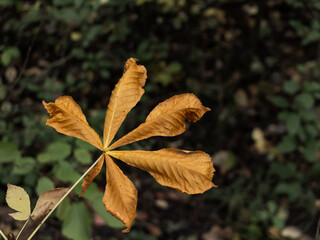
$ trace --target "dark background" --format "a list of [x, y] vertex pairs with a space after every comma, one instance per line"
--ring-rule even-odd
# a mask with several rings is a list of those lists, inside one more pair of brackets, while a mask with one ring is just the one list
[[319, 145], [319, 111], [320, 87], [319, 76], [320, 4], [319, 0], [261, 0], [257, 1], [227, 0], [81, 0], [26, 1], [0, 0], [0, 205], [0, 228], [6, 233], [15, 232], [23, 225], [6, 216], [9, 211], [5, 202], [6, 183], [23, 186], [30, 195], [33, 205], [41, 192], [54, 187], [70, 186], [100, 154], [83, 142], [61, 135], [45, 125], [48, 115], [42, 105], [42, 99], [49, 103], [62, 95], [70, 95], [80, 104], [90, 124], [98, 133], [102, 133], [105, 112], [112, 89], [122, 75], [124, 62], [130, 57], [138, 58], [148, 71], [146, 91], [139, 104], [131, 111], [119, 132], [118, 137], [138, 126], [158, 103], [176, 94], [191, 92], [197, 95], [206, 107], [213, 109], [195, 124], [190, 124], [184, 134], [173, 138], [156, 137], [130, 145], [126, 149], [155, 150], [166, 147], [175, 147], [188, 150], [201, 150], [211, 154], [216, 171], [213, 181], [218, 187], [201, 195], [189, 196], [159, 185], [149, 174], [116, 162], [136, 185], [139, 192], [137, 217], [130, 234], [121, 234], [119, 222], [104, 213], [101, 198], [105, 183], [104, 170], [96, 179], [91, 192], [80, 199], [74, 193], [39, 232], [36, 239], [90, 239], [137, 239], [141, 240], [166, 239], [192, 240], [197, 239], [211, 240], [228, 239], [236, 240], [285, 239], [290, 235], [294, 239], [312, 239], [316, 236], [318, 218], [320, 158]]

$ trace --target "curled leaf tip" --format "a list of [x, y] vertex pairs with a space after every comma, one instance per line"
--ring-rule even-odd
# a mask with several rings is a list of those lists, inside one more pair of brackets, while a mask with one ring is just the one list
[[136, 58], [129, 58], [126, 62], [124, 68], [125, 71], [131, 66], [137, 62], [138, 61], [140, 60]]

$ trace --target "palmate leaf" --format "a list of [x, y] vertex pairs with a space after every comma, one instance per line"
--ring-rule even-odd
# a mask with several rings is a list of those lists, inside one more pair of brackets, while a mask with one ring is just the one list
[[214, 186], [212, 180], [214, 170], [211, 158], [208, 154], [200, 151], [195, 151], [193, 152], [170, 148], [156, 151], [110, 151], [108, 154], [130, 165], [149, 172], [161, 185], [167, 186], [189, 194], [195, 194], [202, 193]]
[[196, 122], [210, 109], [203, 106], [201, 102], [195, 95], [188, 93], [172, 97], [157, 105], [150, 113], [144, 123], [109, 146], [129, 111], [137, 104], [144, 92], [143, 88], [147, 77], [147, 72], [144, 67], [136, 64], [136, 59], [131, 58], [126, 61], [124, 74], [112, 92], [105, 119], [103, 137], [103, 146], [98, 136], [88, 124], [80, 108], [71, 97], [60, 97], [53, 103], [44, 104], [51, 116], [47, 123], [61, 133], [79, 138], [92, 144], [104, 152], [98, 160], [97, 164], [90, 170], [82, 184], [81, 197], [102, 168], [105, 159], [106, 167], [107, 182], [103, 199], [106, 210], [124, 223], [129, 231], [136, 215], [137, 191], [133, 184], [113, 161], [110, 156], [117, 158], [132, 166], [148, 171], [160, 184], [174, 188], [180, 191], [192, 194], [202, 193], [214, 186], [212, 179], [214, 170], [211, 158], [206, 153], [199, 151], [192, 152], [175, 149], [164, 149], [157, 151], [114, 151], [118, 147], [154, 136], [177, 136], [185, 131], [186, 121]]
[[144, 139], [154, 136], [175, 136], [180, 134], [185, 131], [185, 121], [196, 122], [202, 117], [204, 113], [211, 109], [204, 107], [199, 99], [193, 94], [188, 93], [174, 96], [157, 105], [150, 113], [147, 117], [146, 121], [129, 133], [121, 138], [109, 147], [108, 149], [111, 150], [124, 145]]
[[116, 85], [111, 95], [108, 107], [106, 114], [104, 128], [104, 148], [107, 148], [114, 137], [129, 111], [137, 104], [144, 92], [142, 87], [145, 85], [147, 74], [145, 67], [136, 64], [136, 59], [130, 58], [125, 65], [125, 72], [122, 77]]
[[43, 101], [43, 105], [47, 110], [51, 117], [51, 119], [48, 119], [46, 124], [52, 127], [57, 131], [66, 135], [72, 136], [78, 138], [91, 144], [99, 149], [103, 149], [101, 141], [98, 134], [90, 127], [79, 105], [74, 101], [72, 97], [68, 96], [63, 96], [56, 99], [55, 103], [48, 103], [48, 104]]

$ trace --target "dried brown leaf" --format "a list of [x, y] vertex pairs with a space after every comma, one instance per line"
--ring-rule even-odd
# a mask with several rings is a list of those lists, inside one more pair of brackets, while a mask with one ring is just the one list
[[31, 215], [31, 218], [34, 220], [38, 220], [47, 210], [47, 213], [54, 207], [67, 192], [70, 189], [66, 188], [57, 188], [55, 189], [49, 190], [41, 194], [38, 199], [34, 209]]
[[[67, 96], [58, 98], [54, 103], [43, 103], [52, 118], [47, 121], [47, 124], [63, 134], [76, 137], [88, 142], [106, 152], [100, 158], [98, 162], [87, 175], [82, 185], [81, 197], [87, 189], [93, 180], [100, 172], [105, 158], [107, 169], [107, 182], [103, 199], [106, 210], [122, 221], [128, 228], [124, 231], [129, 231], [136, 215], [137, 197], [137, 191], [134, 185], [114, 162], [109, 155], [113, 156], [131, 165], [148, 171], [160, 184], [171, 187], [190, 194], [201, 193], [213, 187], [212, 179], [214, 170], [211, 159], [206, 153], [199, 151], [192, 152], [175, 149], [164, 149], [157, 151], [109, 151], [124, 145], [154, 136], [175, 136], [185, 132], [186, 121], [197, 122], [209, 108], [203, 106], [200, 100], [194, 94], [183, 94], [172, 97], [161, 103], [149, 114], [145, 122], [110, 146], [109, 146], [129, 111], [137, 104], [144, 92], [143, 87], [146, 81], [147, 73], [145, 67], [136, 64], [136, 59], [130, 58], [125, 65], [125, 71], [112, 93], [105, 118], [103, 137], [103, 146], [98, 135], [88, 124], [80, 108], [72, 98]], [[40, 201], [41, 195], [33, 213], [33, 218], [38, 219], [46, 215], [51, 208], [57, 203], [47, 196]]]
[[142, 88], [145, 84], [147, 76], [147, 72], [144, 66], [138, 65], [136, 63], [136, 59], [131, 58], [126, 61], [125, 67], [125, 72], [119, 81], [116, 85], [113, 91], [111, 96], [106, 114], [104, 128], [104, 148], [107, 148], [124, 120], [129, 111], [137, 104], [144, 92], [143, 88]]
[[107, 175], [107, 183], [103, 200], [105, 206], [107, 211], [109, 212], [125, 224], [127, 228], [123, 232], [128, 232], [136, 215], [137, 197], [137, 191], [134, 185], [129, 179], [113, 161], [110, 156], [106, 155]]
[[86, 176], [82, 184], [82, 188], [81, 192], [79, 196], [81, 197], [86, 191], [89, 187], [91, 183], [94, 179], [100, 172], [102, 168], [104, 161], [104, 155], [103, 153], [100, 157], [100, 159], [96, 165], [92, 168]]
[[72, 97], [68, 96], [61, 96], [53, 103], [45, 103], [43, 100], [43, 105], [47, 110], [51, 117], [51, 119], [48, 119], [46, 124], [52, 127], [57, 131], [63, 134], [75, 137], [87, 142], [98, 148], [102, 150], [103, 149], [101, 141], [98, 134], [90, 127], [79, 105], [74, 101]]
[[199, 99], [193, 94], [188, 93], [174, 96], [157, 105], [150, 113], [147, 118], [145, 122], [129, 133], [121, 138], [109, 147], [108, 149], [111, 150], [124, 145], [144, 139], [154, 136], [175, 136], [180, 134], [185, 131], [185, 121], [194, 122], [198, 121], [202, 117], [204, 113], [211, 109], [204, 107]]
[[208, 154], [200, 151], [195, 151], [193, 152], [170, 148], [166, 149], [162, 149], [157, 151], [110, 151], [108, 154], [130, 165], [149, 172], [156, 180], [156, 181], [165, 186], [171, 187], [180, 191], [192, 194], [202, 193], [214, 186], [212, 179], [214, 170], [211, 158]]
[[54, 206], [53, 202], [49, 201], [45, 203], [36, 209], [37, 210], [32, 212], [34, 213], [31, 215], [32, 220], [36, 221], [40, 220], [50, 212], [50, 211]]

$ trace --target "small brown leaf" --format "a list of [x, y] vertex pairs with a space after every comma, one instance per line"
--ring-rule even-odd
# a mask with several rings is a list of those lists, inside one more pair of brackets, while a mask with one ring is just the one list
[[75, 137], [87, 142], [91, 144], [101, 150], [103, 149], [101, 141], [99, 136], [89, 125], [79, 105], [74, 101], [72, 97], [68, 96], [61, 96], [53, 103], [45, 103], [43, 100], [43, 105], [47, 110], [51, 117], [51, 119], [48, 119], [46, 124], [52, 127], [57, 131], [63, 134]]
[[145, 122], [129, 133], [121, 138], [109, 147], [108, 150], [111, 150], [124, 145], [144, 139], [154, 136], [175, 136], [181, 134], [185, 131], [185, 121], [194, 122], [198, 121], [202, 117], [204, 113], [211, 109], [204, 107], [199, 99], [193, 94], [188, 93], [174, 96], [157, 105], [150, 113], [147, 118]]
[[192, 152], [169, 148], [167, 149], [163, 149], [156, 151], [110, 151], [109, 154], [114, 157], [130, 165], [149, 172], [156, 180], [156, 181], [165, 186], [171, 187], [180, 191], [192, 194], [202, 193], [214, 186], [212, 179], [214, 170], [211, 158], [208, 154], [200, 151], [196, 151]]
[[104, 128], [104, 148], [107, 148], [124, 120], [129, 111], [137, 104], [144, 92], [142, 87], [145, 85], [147, 74], [145, 67], [140, 65], [136, 65], [136, 59], [131, 58], [126, 61], [125, 67], [125, 72], [117, 84], [112, 92], [108, 107], [106, 114]]
[[42, 217], [43, 214], [47, 214], [60, 200], [68, 191], [70, 189], [66, 188], [58, 188], [50, 190], [49, 190], [41, 194], [38, 199], [34, 209], [31, 215], [31, 217], [33, 220], [37, 220]]
[[92, 168], [86, 176], [82, 184], [82, 188], [81, 192], [79, 196], [80, 197], [84, 194], [89, 187], [91, 183], [94, 179], [100, 172], [102, 168], [104, 161], [104, 155], [103, 153], [100, 157], [100, 159], [96, 165]]
[[31, 215], [32, 220], [37, 221], [41, 219], [42, 218], [47, 215], [54, 206], [53, 202], [49, 201], [45, 203], [36, 209], [37, 210], [32, 212], [34, 213]]
[[136, 215], [137, 197], [137, 191], [134, 185], [129, 179], [113, 161], [110, 156], [106, 155], [107, 175], [107, 183], [103, 200], [105, 206], [107, 211], [109, 212], [125, 224], [127, 228], [122, 232], [128, 232]]

